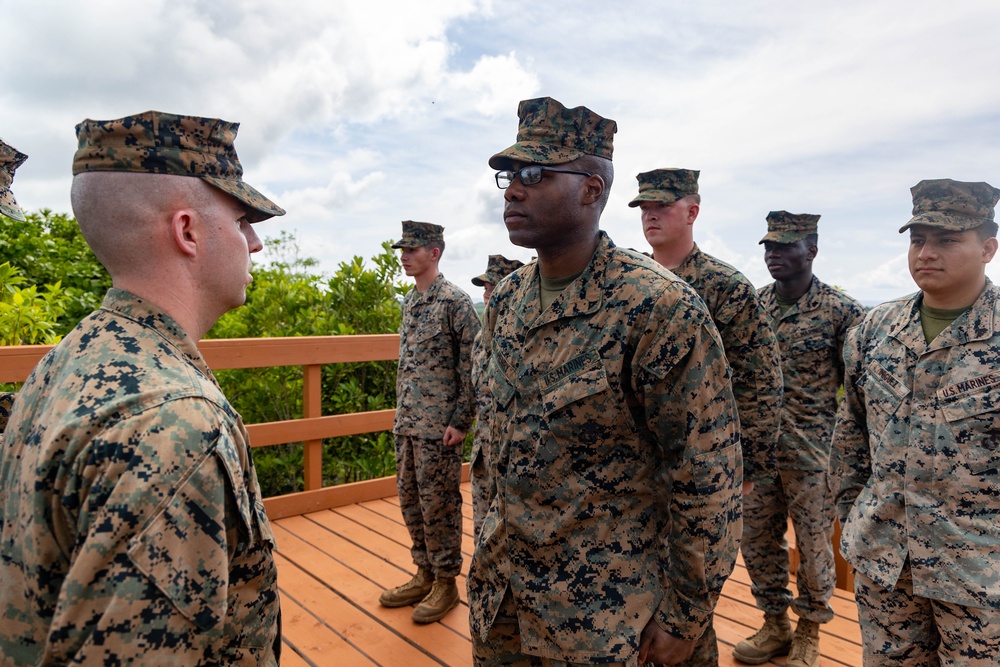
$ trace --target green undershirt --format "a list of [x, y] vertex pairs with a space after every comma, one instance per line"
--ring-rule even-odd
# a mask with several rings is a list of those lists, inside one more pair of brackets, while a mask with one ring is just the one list
[[789, 309], [798, 302], [801, 297], [790, 299], [784, 298], [779, 295], [775, 292], [776, 299], [779, 306], [780, 311], [782, 315], [786, 314]]
[[925, 342], [929, 344], [933, 340], [956, 319], [967, 311], [969, 307], [954, 309], [939, 309], [930, 307], [922, 302], [920, 308], [920, 317], [922, 329], [925, 337]]
[[578, 273], [564, 278], [554, 279], [546, 279], [539, 273], [541, 306], [543, 313], [562, 291], [583, 273], [583, 271]]

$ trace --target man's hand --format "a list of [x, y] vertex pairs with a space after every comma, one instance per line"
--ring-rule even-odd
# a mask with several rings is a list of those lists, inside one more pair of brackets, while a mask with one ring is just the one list
[[744, 498], [753, 490], [754, 486], [754, 482], [745, 480], [742, 484], [742, 494]]
[[655, 620], [651, 618], [643, 630], [640, 637], [639, 663], [653, 663], [659, 665], [676, 665], [689, 658], [693, 653], [696, 642], [683, 640], [674, 637], [659, 627]]
[[443, 438], [444, 445], [449, 446], [459, 444], [464, 442], [466, 433], [451, 426], [448, 426], [445, 431]]

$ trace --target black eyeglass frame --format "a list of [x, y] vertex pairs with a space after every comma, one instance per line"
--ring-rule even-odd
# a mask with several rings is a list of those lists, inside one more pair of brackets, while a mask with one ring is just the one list
[[[517, 170], [501, 170], [496, 172], [495, 177], [497, 187], [502, 190], [507, 189], [514, 180], [515, 176], [521, 180], [522, 185], [529, 186], [539, 183], [542, 179], [543, 172], [548, 172], [581, 175], [589, 177], [594, 174], [586, 172], [553, 168], [540, 165], [529, 165]], [[506, 185], [501, 184], [501, 175], [506, 183]]]

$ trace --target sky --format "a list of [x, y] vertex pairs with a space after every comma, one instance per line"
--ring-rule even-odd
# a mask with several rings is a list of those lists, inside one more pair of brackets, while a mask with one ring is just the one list
[[[626, 205], [637, 192], [636, 173], [667, 167], [699, 169], [702, 206], [694, 231], [699, 247], [739, 268], [758, 288], [770, 282], [759, 245], [769, 210], [821, 214], [815, 274], [870, 305], [916, 290], [906, 268], [906, 237], [896, 232], [911, 216], [910, 187], [923, 179], [944, 178], [1000, 184], [1000, 32], [1000, 3], [990, 0], [815, 0], [594, 1], [388, 0], [87, 0], [0, 0], [6, 46], [0, 67], [0, 137], [30, 157], [16, 174], [12, 189], [23, 209], [68, 212], [75, 125], [85, 118], [111, 119], [152, 109], [240, 122], [236, 145], [247, 180], [289, 212], [255, 227], [264, 238], [292, 232], [304, 257], [314, 257], [326, 274], [353, 257], [372, 258], [383, 241], [399, 239], [402, 219], [443, 224], [447, 245], [440, 267], [447, 278], [481, 301], [471, 278], [483, 272], [490, 253], [528, 261], [533, 251], [510, 244], [502, 219], [503, 200], [486, 160], [516, 140], [518, 101], [548, 95], [571, 107], [582, 105], [619, 124], [614, 141], [615, 182], [601, 225], [618, 245], [647, 250], [637, 210]], [[986, 272], [1000, 283], [1000, 258]]]

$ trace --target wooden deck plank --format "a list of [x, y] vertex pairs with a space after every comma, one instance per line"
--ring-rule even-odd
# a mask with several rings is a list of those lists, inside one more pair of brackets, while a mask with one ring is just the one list
[[301, 604], [311, 609], [323, 609], [325, 622], [335, 633], [379, 665], [405, 664], [409, 667], [431, 667], [437, 664], [435, 660], [399, 636], [376, 617], [364, 610], [360, 609], [334, 591], [326, 584], [332, 574], [329, 564], [324, 562], [310, 563], [310, 573], [282, 558], [279, 553], [279, 568], [283, 563], [281, 591], [285, 595], [291, 595]]
[[[472, 667], [471, 646], [465, 583], [471, 546], [471, 496], [468, 483], [463, 484], [463, 572], [458, 581], [462, 603], [440, 622], [420, 627], [408, 618], [413, 608], [385, 609], [377, 604], [382, 589], [405, 581], [412, 573], [409, 538], [395, 496], [274, 521], [279, 548], [279, 574], [284, 614], [296, 618], [285, 636], [288, 665], [375, 665], [415, 667], [437, 664], [458, 667]], [[733, 646], [758, 628], [763, 618], [751, 595], [749, 576], [740, 557], [717, 605], [715, 624], [722, 667], [739, 667], [731, 653]], [[837, 589], [831, 604], [836, 614], [833, 622], [821, 626], [821, 667], [855, 667], [861, 664], [860, 634], [853, 594]], [[340, 652], [351, 648], [359, 659], [341, 659], [313, 648], [327, 641]], [[766, 665], [783, 667], [786, 659], [780, 656]], [[392, 646], [409, 646], [396, 652]]]
[[[290, 517], [280, 521], [275, 531], [281, 553], [290, 561], [313, 568], [315, 563], [323, 563], [331, 587], [410, 643], [429, 655], [435, 656], [442, 665], [471, 665], [471, 641], [441, 622], [424, 625], [414, 624], [410, 618], [412, 607], [390, 609], [379, 606], [378, 599], [384, 586], [349, 568], [323, 550], [314, 546], [306, 539], [316, 531], [326, 532], [322, 527], [302, 517]], [[468, 623], [468, 608], [462, 604], [445, 618]], [[324, 542], [324, 546], [332, 551], [343, 548], [350, 544], [336, 538]], [[319, 664], [333, 664], [322, 660]], [[390, 666], [399, 663], [389, 662]]]
[[378, 667], [374, 663], [326, 626], [323, 620], [323, 615], [303, 607], [293, 598], [284, 594], [281, 599], [282, 615], [282, 635], [300, 651], [310, 656], [309, 660], [321, 665], [339, 664]]

